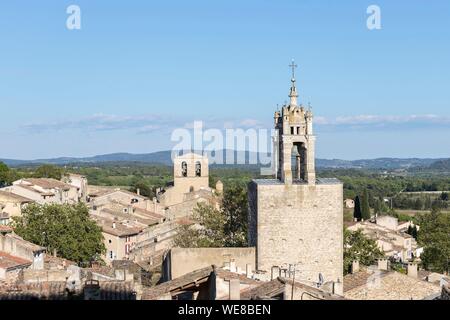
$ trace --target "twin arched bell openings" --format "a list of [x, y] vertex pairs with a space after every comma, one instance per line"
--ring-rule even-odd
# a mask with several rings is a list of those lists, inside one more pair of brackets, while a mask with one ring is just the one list
[[[197, 177], [201, 177], [202, 173], [202, 165], [200, 161], [197, 161], [195, 164], [195, 176]], [[181, 165], [181, 170], [183, 178], [188, 176], [188, 167], [187, 162], [183, 161]]]

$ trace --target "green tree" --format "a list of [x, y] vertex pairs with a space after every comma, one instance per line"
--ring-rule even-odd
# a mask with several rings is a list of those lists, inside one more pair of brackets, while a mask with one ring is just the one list
[[39, 178], [52, 178], [57, 180], [61, 180], [62, 174], [62, 169], [53, 165], [46, 164], [37, 168], [34, 174], [34, 177]]
[[383, 258], [384, 256], [383, 252], [379, 249], [375, 241], [367, 237], [363, 234], [361, 230], [353, 232], [348, 230], [344, 230], [344, 272], [348, 273], [354, 260], [359, 261], [361, 265], [369, 266], [375, 263], [377, 259]]
[[178, 231], [177, 235], [173, 238], [173, 242], [175, 247], [188, 248], [196, 248], [201, 247], [201, 244], [199, 240], [200, 235], [199, 231], [195, 225], [189, 225], [191, 224], [187, 225], [182, 225], [178, 230]]
[[448, 259], [450, 259], [450, 215], [435, 209], [428, 213], [422, 213], [418, 218], [418, 223], [420, 226], [420, 230], [418, 234], [418, 241], [420, 245], [424, 247], [424, 252], [421, 254], [421, 258], [423, 265], [427, 270], [435, 272], [446, 272], [448, 267]]
[[155, 198], [155, 192], [145, 180], [140, 180], [136, 182], [135, 182], [132, 187], [132, 191], [136, 193], [139, 191], [140, 195], [153, 199], [154, 196]]
[[225, 238], [224, 227], [226, 220], [223, 212], [208, 204], [198, 203], [196, 208], [194, 209], [193, 218], [197, 224], [189, 226], [184, 226], [179, 229], [177, 234], [175, 237], [174, 242], [177, 246], [182, 247], [225, 247]]
[[10, 182], [10, 170], [8, 166], [2, 162], [0, 162], [0, 187], [3, 187], [9, 184]]
[[194, 211], [193, 218], [197, 224], [192, 226], [181, 227], [174, 241], [177, 246], [184, 247], [247, 247], [248, 212], [247, 205], [247, 194], [245, 188], [240, 185], [232, 185], [226, 188], [220, 211], [211, 205], [203, 204], [198, 204]]
[[361, 211], [362, 219], [366, 220], [370, 220], [371, 216], [371, 213], [369, 203], [369, 194], [367, 189], [365, 189], [362, 197], [361, 198]]
[[47, 248], [49, 252], [57, 251], [58, 256], [68, 259], [81, 264], [85, 265], [93, 261], [101, 261], [100, 255], [106, 251], [103, 241], [102, 230], [94, 221], [90, 219], [88, 209], [85, 204], [70, 205], [68, 204], [60, 205], [55, 204], [45, 205], [31, 204], [23, 210], [22, 216], [13, 218], [13, 226], [17, 234], [26, 240]]
[[417, 240], [418, 238], [418, 230], [416, 225], [414, 225], [413, 229], [412, 227], [412, 231], [411, 235], [413, 236], [413, 238]]
[[374, 199], [374, 213], [378, 214], [382, 213], [382, 209], [380, 200], [378, 199]]
[[414, 209], [417, 210], [422, 210], [424, 205], [424, 204], [421, 198], [417, 198], [415, 201], [414, 205]]
[[449, 193], [447, 192], [442, 192], [441, 196], [440, 197], [441, 200], [444, 201], [448, 201], [449, 199]]
[[225, 217], [226, 221], [224, 228], [225, 228], [224, 232], [226, 237], [226, 246], [233, 247], [242, 247], [247, 246], [247, 237], [248, 215], [248, 202], [246, 189], [240, 185], [233, 185], [235, 186], [230, 186], [225, 189], [222, 204], [222, 212]]
[[361, 207], [360, 198], [359, 196], [356, 196], [355, 200], [354, 215], [353, 213], [354, 218], [358, 221], [361, 221], [362, 217]]

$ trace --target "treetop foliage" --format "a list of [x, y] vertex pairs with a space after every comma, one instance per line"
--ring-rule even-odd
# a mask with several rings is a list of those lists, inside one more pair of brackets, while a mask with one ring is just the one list
[[80, 204], [75, 205], [63, 204], [65, 205], [51, 204], [46, 205], [32, 204], [28, 205], [23, 211], [21, 217], [13, 217], [13, 226], [17, 234], [26, 240], [36, 244], [47, 248], [48, 252], [55, 250], [60, 257], [82, 264], [88, 264], [89, 262], [101, 260], [100, 255], [105, 253], [106, 249], [103, 243], [102, 229], [94, 221], [90, 219], [88, 209], [85, 204]]

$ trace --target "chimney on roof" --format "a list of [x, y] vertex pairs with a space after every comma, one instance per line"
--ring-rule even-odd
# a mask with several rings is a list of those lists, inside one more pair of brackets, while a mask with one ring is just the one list
[[229, 300], [240, 300], [240, 280], [238, 279], [230, 279], [229, 286]]
[[356, 273], [360, 271], [360, 265], [358, 260], [354, 260], [353, 262], [352, 260], [351, 272], [352, 274]]
[[382, 270], [387, 271], [388, 269], [388, 260], [386, 259], [379, 259], [378, 262], [378, 270]]
[[140, 196], [141, 195], [140, 188], [137, 188], [136, 192], [138, 196], [139, 195]]
[[112, 227], [114, 229], [116, 229], [116, 222], [113, 222]]
[[235, 259], [231, 259], [230, 262], [230, 271], [233, 272], [237, 272], [236, 263]]
[[333, 294], [339, 295], [343, 295], [343, 282], [338, 278], [337, 282], [334, 282], [333, 285]]
[[413, 263], [408, 263], [407, 271], [407, 275], [411, 277], [416, 278], [418, 277], [418, 267], [417, 263]]
[[253, 274], [252, 269], [252, 265], [250, 264], [246, 264], [246, 274], [247, 278], [252, 278]]
[[271, 280], [273, 280], [277, 277], [280, 276], [280, 268], [277, 266], [273, 266], [271, 269]]

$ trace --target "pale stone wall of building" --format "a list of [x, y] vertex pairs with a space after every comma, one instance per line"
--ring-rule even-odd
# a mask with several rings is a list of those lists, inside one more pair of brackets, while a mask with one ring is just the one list
[[[103, 257], [104, 261], [108, 264], [111, 264], [113, 260], [122, 260], [126, 259], [131, 255], [126, 253], [126, 244], [130, 245], [130, 251], [137, 242], [137, 236], [135, 235], [129, 236], [125, 236], [121, 237], [104, 232], [102, 232], [104, 239], [104, 243], [107, 251]], [[114, 253], [113, 254], [113, 259], [111, 259], [110, 252]]]
[[255, 180], [250, 184], [249, 193], [249, 238], [251, 246], [256, 246], [256, 257], [257, 269], [270, 273], [272, 266], [285, 266], [289, 264], [297, 264], [297, 274], [299, 281], [318, 281], [320, 272], [323, 276], [325, 281], [343, 281], [343, 185], [339, 183], [321, 183], [314, 185], [297, 184], [286, 185], [275, 180]]
[[4, 201], [3, 203], [0, 199], [0, 213], [4, 213], [8, 214], [10, 218], [15, 217], [21, 216], [22, 214], [22, 206], [20, 203], [8, 202]]
[[169, 255], [171, 270], [171, 279], [175, 279], [190, 272], [204, 268], [213, 265], [217, 265], [218, 267], [222, 267], [231, 260], [234, 260], [236, 268], [244, 274], [246, 271], [247, 265], [251, 265], [253, 271], [255, 266], [255, 248], [247, 248], [172, 248]]

